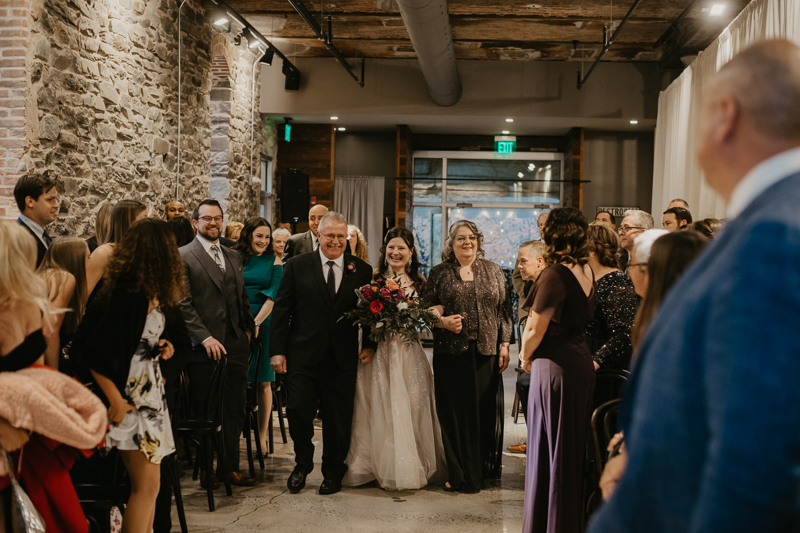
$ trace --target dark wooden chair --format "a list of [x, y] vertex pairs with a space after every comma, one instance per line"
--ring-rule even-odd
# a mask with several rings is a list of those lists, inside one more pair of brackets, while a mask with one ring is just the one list
[[[276, 381], [272, 383], [273, 408], [277, 411], [279, 426], [283, 443], [286, 444], [288, 442], [285, 424], [285, 418], [283, 409], [285, 394], [285, 389], [283, 381], [285, 379], [283, 374], [276, 374]], [[274, 453], [273, 417], [270, 415], [268, 424], [269, 452], [270, 454]]]
[[261, 357], [261, 346], [257, 339], [251, 339], [250, 354], [248, 365], [249, 369], [254, 359], [256, 363], [256, 370], [253, 381], [248, 383], [245, 408], [246, 414], [246, 419], [243, 428], [243, 435], [246, 442], [247, 456], [250, 476], [255, 478], [255, 469], [253, 452], [251, 438], [251, 431], [255, 442], [256, 452], [260, 468], [264, 470], [265, 466], [263, 457], [264, 453], [261, 447], [259, 436], [260, 429], [258, 419], [258, 370], [259, 366], [262, 362]]
[[[515, 394], [512, 406], [512, 411], [511, 415], [514, 419], [514, 423], [517, 424], [518, 422], [519, 415], [522, 411], [522, 406], [521, 401], [515, 387]], [[524, 317], [517, 326], [517, 343], [521, 349], [522, 332], [524, 331], [525, 319]], [[525, 372], [522, 368], [522, 361], [517, 357], [517, 363], [515, 370], [518, 379]]]
[[[192, 441], [196, 444], [198, 455], [195, 465], [193, 479], [197, 479], [201, 463], [205, 465], [206, 475], [210, 477], [213, 472], [213, 455], [216, 448], [219, 469], [225, 485], [227, 495], [232, 496], [232, 489], [227, 475], [229, 471], [226, 464], [223, 439], [221, 435], [223, 416], [223, 395], [227, 364], [227, 358], [223, 356], [218, 362], [213, 374], [206, 403], [202, 410], [199, 418], [180, 418], [175, 421], [174, 428], [176, 435]], [[209, 511], [215, 511], [215, 506], [213, 491], [213, 484], [209, 482], [207, 488]], [[216, 397], [216, 406], [212, 403]]]

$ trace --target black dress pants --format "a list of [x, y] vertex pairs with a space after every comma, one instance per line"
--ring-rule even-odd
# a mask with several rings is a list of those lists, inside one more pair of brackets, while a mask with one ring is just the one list
[[527, 415], [528, 397], [530, 388], [531, 374], [524, 371], [523, 373], [519, 374], [516, 383], [516, 390], [521, 406], [525, 421], [527, 422]]
[[357, 373], [356, 368], [341, 369], [337, 362], [332, 347], [328, 347], [325, 355], [318, 365], [310, 367], [289, 361], [287, 365], [288, 377], [286, 384], [288, 392], [287, 417], [296, 456], [296, 465], [308, 473], [313, 470], [314, 445], [312, 441], [314, 434], [314, 419], [319, 408], [323, 423], [323, 442], [322, 471], [324, 478], [340, 481], [345, 475], [347, 468], [344, 462], [349, 451]]
[[[239, 470], [240, 449], [240, 440], [246, 417], [246, 396], [248, 361], [248, 354], [246, 341], [244, 349], [226, 346], [227, 352], [227, 371], [223, 395], [223, 418], [222, 437], [227, 469], [231, 472]], [[203, 353], [204, 360], [199, 360], [199, 351], [187, 366], [187, 371], [190, 382], [190, 393], [192, 401], [193, 416], [198, 416], [203, 413], [210, 391], [212, 378], [217, 362], [209, 358]], [[217, 409], [217, 398], [213, 397], [211, 401], [212, 410]]]

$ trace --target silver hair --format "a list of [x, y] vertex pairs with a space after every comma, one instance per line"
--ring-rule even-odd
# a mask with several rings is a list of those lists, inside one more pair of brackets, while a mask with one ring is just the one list
[[532, 241], [527, 241], [520, 245], [519, 250], [521, 252], [526, 249], [530, 249], [530, 253], [535, 257], [544, 257], [546, 246], [544, 242], [540, 240], [530, 240]]
[[457, 231], [462, 227], [468, 228], [477, 238], [477, 246], [476, 257], [481, 259], [485, 257], [484, 242], [484, 236], [478, 229], [477, 225], [473, 222], [468, 220], [461, 220], [454, 223], [450, 226], [447, 242], [443, 248], [441, 254], [442, 261], [451, 261], [455, 256], [453, 248], [453, 244]]
[[655, 226], [653, 217], [649, 213], [639, 210], [629, 210], [624, 213], [625, 218], [626, 217], [630, 216], [634, 218], [636, 226], [646, 229], [651, 229]]
[[339, 213], [330, 210], [321, 218], [318, 228], [319, 232], [325, 226], [332, 223], [344, 224], [346, 227], [347, 222], [344, 216]]
[[655, 240], [669, 233], [667, 230], [659, 229], [650, 229], [643, 232], [634, 239], [634, 247], [635, 259], [637, 263], [648, 263], [651, 248]]
[[284, 235], [288, 238], [291, 234], [288, 229], [284, 228], [276, 228], [272, 235], [273, 239], [277, 236], [280, 235]]

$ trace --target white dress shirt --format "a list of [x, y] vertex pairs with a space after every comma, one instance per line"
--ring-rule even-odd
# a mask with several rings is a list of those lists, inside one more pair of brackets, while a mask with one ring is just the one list
[[344, 253], [337, 260], [335, 258], [333, 267], [328, 267], [327, 262], [332, 260], [325, 256], [321, 248], [317, 251], [320, 255], [322, 263], [322, 268], [323, 278], [327, 284], [328, 273], [330, 268], [334, 269], [335, 285], [337, 293], [341, 284], [343, 275], [344, 259]]
[[225, 255], [223, 254], [221, 246], [218, 241], [215, 243], [208, 240], [203, 237], [199, 234], [197, 234], [197, 238], [208, 254], [216, 264], [216, 260], [214, 256], [214, 252], [210, 249], [214, 245], [218, 246], [218, 250], [219, 257], [222, 263], [222, 269], [224, 273], [226, 270]]
[[311, 234], [312, 240], [312, 250], [318, 250], [318, 239], [316, 235], [315, 235], [313, 231], [309, 230]]
[[29, 228], [30, 228], [40, 241], [48, 248], [48, 244], [44, 238], [44, 229], [37, 223], [33, 220], [23, 214], [20, 214], [19, 217], [22, 222]]
[[729, 202], [726, 214], [727, 218], [731, 219], [742, 213], [753, 200], [770, 187], [783, 179], [800, 172], [800, 148], [795, 148], [778, 154], [757, 165], [740, 181], [734, 189]]

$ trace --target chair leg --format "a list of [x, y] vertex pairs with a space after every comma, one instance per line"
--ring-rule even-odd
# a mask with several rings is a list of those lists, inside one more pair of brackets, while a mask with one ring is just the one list
[[189, 439], [184, 438], [185, 457], [190, 467], [194, 466], [193, 465], [191, 450], [189, 446]]
[[[253, 413], [247, 413], [245, 423], [243, 429], [244, 436], [246, 441], [246, 445], [247, 455], [250, 477], [255, 477], [255, 470], [251, 438], [251, 427], [253, 419]], [[258, 436], [256, 433], [256, 440]]]
[[224, 445], [220, 433], [214, 432], [214, 438], [217, 450], [218, 465], [221, 465], [220, 471], [222, 472], [222, 477], [223, 477], [227, 495], [232, 497], [232, 490], [228, 475], [229, 471], [226, 463]]
[[182, 533], [188, 533], [188, 526], [187, 526], [184, 508], [180, 484], [177, 457], [177, 453], [175, 458], [170, 466], [170, 471], [172, 479], [172, 484], [175, 497], [176, 507], [179, 519], [181, 530]]
[[274, 402], [277, 408], [280, 428], [283, 443], [286, 444], [287, 442], [286, 430], [284, 421], [282, 403], [278, 394], [274, 394]]
[[209, 511], [211, 512], [215, 511], [215, 505], [213, 491], [213, 483], [210, 482], [210, 477], [213, 472], [213, 451], [212, 438], [210, 434], [206, 434], [204, 441], [204, 452], [206, 465], [207, 485], [207, 494], [209, 507]]
[[270, 454], [274, 454], [274, 446], [273, 421], [273, 417], [271, 412], [268, 421], [268, 427], [267, 431], [268, 437], [268, 446]]
[[254, 426], [254, 430], [256, 451], [259, 462], [259, 466], [263, 471], [265, 469], [264, 458], [264, 450], [262, 450], [260, 438], [260, 426], [258, 421], [258, 417], [255, 413], [252, 416]]

